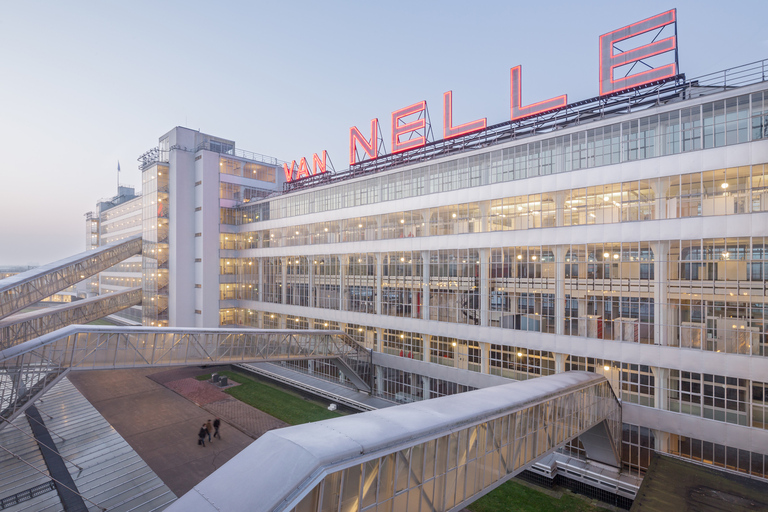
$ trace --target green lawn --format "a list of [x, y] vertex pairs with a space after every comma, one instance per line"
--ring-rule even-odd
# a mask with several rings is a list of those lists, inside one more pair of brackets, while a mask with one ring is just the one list
[[[225, 376], [241, 385], [224, 390], [228, 394], [239, 400], [273, 416], [291, 425], [295, 425], [323, 420], [341, 416], [339, 412], [331, 411], [319, 403], [307, 400], [298, 395], [243, 374], [230, 371], [220, 371], [219, 374]], [[210, 380], [210, 374], [198, 376], [198, 380]]]
[[108, 325], [112, 326], [116, 324], [108, 320], [101, 318], [103, 319], [98, 319], [94, 321], [88, 323], [87, 325]]
[[471, 512], [558, 512], [562, 511], [589, 512], [606, 511], [607, 509], [595, 506], [585, 497], [577, 496], [565, 490], [559, 499], [528, 487], [516, 481], [512, 480], [503, 484], [493, 491], [467, 507]]

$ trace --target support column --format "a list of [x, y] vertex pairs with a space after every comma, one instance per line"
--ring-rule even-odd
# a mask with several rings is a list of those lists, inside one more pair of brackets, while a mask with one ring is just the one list
[[309, 267], [308, 278], [308, 307], [316, 307], [316, 296], [314, 284], [314, 272], [315, 268], [314, 261], [315, 261], [314, 256], [307, 256], [307, 262]]
[[654, 208], [654, 219], [657, 220], [668, 218], [668, 207], [667, 194], [669, 187], [669, 178], [660, 178], [662, 179], [652, 181], [651, 188], [656, 198]]
[[650, 242], [654, 256], [654, 344], [661, 345], [677, 346], [677, 330], [672, 321], [673, 314], [668, 302], [668, 269], [669, 251], [670, 245], [668, 241]]
[[652, 431], [655, 443], [651, 448], [660, 453], [670, 453], [670, 434], [666, 432], [658, 430], [653, 429]]
[[425, 320], [429, 320], [430, 292], [430, 251], [421, 251], [422, 263], [422, 279], [423, 279], [421, 296], [421, 318]]
[[485, 326], [489, 326], [489, 307], [490, 303], [489, 280], [489, 249], [485, 248], [479, 250], [480, 272], [480, 290], [476, 290], [479, 294], [478, 307], [480, 311], [480, 325]]
[[485, 342], [479, 342], [481, 353], [481, 373], [487, 374], [489, 373], [490, 343]]
[[375, 366], [375, 380], [376, 380], [375, 384], [376, 394], [379, 396], [383, 396], [384, 388], [383, 370], [381, 366]]
[[556, 213], [555, 212], [556, 220], [556, 226], [565, 226], [564, 217], [566, 195], [566, 191], [560, 191], [555, 193]]
[[425, 376], [422, 376], [422, 389], [423, 399], [428, 401], [431, 397], [430, 392], [430, 378]]
[[431, 335], [426, 334], [422, 334], [423, 354], [421, 359], [425, 362], [430, 362]]
[[381, 328], [376, 328], [377, 337], [375, 350], [379, 352], [383, 352], [383, 329]]
[[377, 315], [382, 315], [382, 276], [383, 272], [382, 265], [382, 257], [381, 253], [376, 253], [376, 287], [375, 310]]
[[263, 258], [258, 258], [258, 302], [264, 302], [264, 296], [263, 275], [263, 268], [264, 270]]
[[282, 257], [281, 260], [281, 303], [286, 305], [287, 301], [287, 257]]
[[652, 374], [654, 377], [654, 407], [663, 410], [668, 410], [668, 395], [667, 391], [669, 376], [669, 369], [657, 367], [650, 367]]
[[564, 373], [566, 370], [566, 362], [568, 355], [566, 354], [556, 353], [554, 354], [555, 360], [555, 369], [556, 373]]
[[482, 201], [479, 203], [480, 215], [480, 232], [490, 232], [490, 201]]
[[345, 257], [341, 255], [338, 256], [339, 262], [339, 310], [344, 311], [348, 309], [347, 304], [347, 288], [345, 285], [346, 272]]
[[556, 276], [555, 279], [555, 333], [561, 335], [565, 333], [565, 257], [567, 246], [557, 245], [555, 253]]

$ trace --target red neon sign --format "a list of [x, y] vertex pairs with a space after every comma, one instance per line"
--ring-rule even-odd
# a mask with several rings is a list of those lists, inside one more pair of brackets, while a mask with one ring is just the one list
[[410, 106], [394, 111], [391, 116], [392, 122], [392, 153], [397, 153], [423, 146], [426, 144], [426, 138], [424, 134], [418, 136], [404, 141], [400, 141], [400, 137], [406, 134], [412, 134], [426, 128], [426, 119], [422, 116], [417, 120], [400, 124], [403, 118], [410, 116], [419, 114], [426, 111], [426, 101], [422, 101]]
[[369, 159], [374, 159], [378, 157], [378, 119], [376, 118], [371, 120], [371, 134], [370, 141], [366, 140], [358, 129], [358, 128], [354, 126], [350, 128], [350, 165], [354, 165], [356, 161], [357, 144], [359, 143], [364, 152], [367, 154]]
[[303, 156], [300, 160], [298, 170], [296, 167], [296, 162], [294, 159], [289, 166], [286, 162], [282, 164], [286, 180], [286, 182], [290, 182], [313, 175], [326, 172], [327, 153], [324, 149], [322, 152], [322, 161], [318, 154], [313, 154], [313, 170], [310, 171], [307, 159]]
[[567, 95], [562, 95], [557, 97], [542, 101], [522, 107], [522, 67], [519, 65], [511, 69], [510, 75], [511, 91], [511, 120], [516, 120], [554, 110], [562, 107], [567, 104]]
[[599, 76], [600, 96], [617, 92], [674, 76], [677, 74], [677, 65], [674, 63], [640, 72], [617, 79], [613, 78], [614, 70], [618, 67], [637, 62], [650, 57], [671, 51], [676, 49], [676, 35], [657, 41], [620, 53], [614, 53], [616, 43], [647, 32], [667, 26], [676, 22], [676, 9], [668, 11], [602, 35], [599, 40], [600, 64]]
[[[660, 30], [669, 25], [676, 25], [676, 11], [674, 9], [615, 30], [600, 36], [599, 89], [601, 96], [622, 91], [675, 76], [678, 72], [676, 61], [656, 68], [637, 72], [614, 80], [616, 69], [677, 49], [676, 35], [623, 51], [616, 47], [617, 43], [656, 29]], [[424, 146], [430, 129], [427, 123], [427, 108], [425, 100], [398, 110], [391, 114], [392, 155]], [[567, 105], [567, 95], [562, 95], [527, 105], [522, 103], [522, 66], [516, 66], [510, 69], [510, 120], [515, 121], [562, 108]], [[377, 118], [371, 121], [370, 139], [366, 139], [357, 127], [350, 128], [350, 166], [357, 164], [357, 148], [363, 149], [363, 159], [375, 159], [385, 151]], [[488, 128], [486, 118], [454, 126], [452, 111], [452, 91], [447, 91], [443, 98], [443, 138], [450, 139]], [[295, 171], [295, 161], [290, 170], [284, 165], [288, 182], [309, 172], [303, 170], [301, 166]], [[315, 165], [315, 175], [320, 165]]]
[[444, 106], [443, 129], [444, 139], [448, 139], [468, 134], [477, 131], [485, 129], [487, 125], [487, 118], [483, 118], [478, 120], [462, 124], [458, 126], [452, 126], [453, 121], [452, 112], [452, 91], [444, 92]]

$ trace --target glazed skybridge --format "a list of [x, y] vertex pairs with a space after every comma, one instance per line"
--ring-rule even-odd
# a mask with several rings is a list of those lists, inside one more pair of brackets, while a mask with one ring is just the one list
[[12, 315], [0, 321], [0, 350], [8, 348], [72, 324], [85, 324], [135, 305], [142, 304], [142, 287], [136, 287], [122, 291], [94, 297], [52, 307], [42, 310]]
[[[0, 415], [9, 421], [69, 371], [115, 369], [147, 367], [219, 365], [273, 361], [321, 359], [328, 360], [359, 390], [371, 392], [371, 352], [340, 331], [224, 329], [125, 327], [73, 325], [0, 351]], [[1, 422], [0, 429], [7, 423]]]
[[107, 269], [134, 255], [141, 254], [142, 248], [142, 239], [140, 234], [120, 241], [30, 270], [0, 281], [0, 319], [4, 318], [102, 271]]
[[568, 372], [349, 416], [269, 431], [169, 507], [169, 511], [195, 510], [200, 511], [239, 510], [318, 512], [396, 510], [457, 511], [534, 464], [538, 460], [578, 436], [591, 459], [620, 467], [622, 410], [605, 377], [585, 372]]

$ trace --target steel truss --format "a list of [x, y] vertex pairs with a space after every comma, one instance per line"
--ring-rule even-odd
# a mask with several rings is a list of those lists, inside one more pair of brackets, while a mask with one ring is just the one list
[[142, 304], [142, 287], [135, 287], [120, 292], [112, 293], [78, 301], [67, 304], [29, 313], [13, 315], [0, 321], [0, 350], [13, 346], [73, 324], [85, 324], [135, 305]]
[[31, 403], [53, 382], [66, 372], [72, 370], [111, 369], [146, 367], [214, 365], [271, 361], [329, 359], [359, 390], [371, 392], [371, 352], [341, 331], [221, 329], [126, 327], [73, 325], [0, 351], [0, 415], [10, 420], [22, 411], [27, 403]]
[[201, 512], [223, 510], [304, 511], [318, 512], [395, 510], [454, 511], [461, 509], [578, 436], [591, 459], [621, 467], [621, 407], [604, 376], [583, 372], [569, 372], [549, 376], [268, 432], [170, 506], [168, 511], [197, 510]]
[[0, 281], [0, 320], [23, 309], [76, 283], [109, 268], [126, 259], [142, 252], [142, 243], [141, 234], [49, 264], [31, 270]]

